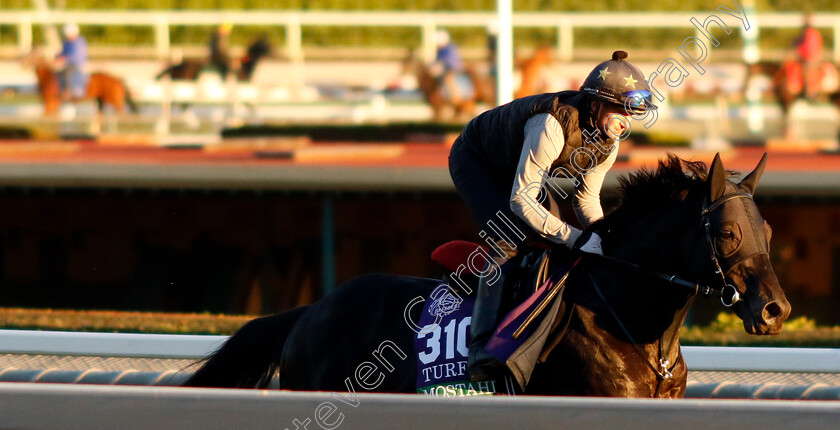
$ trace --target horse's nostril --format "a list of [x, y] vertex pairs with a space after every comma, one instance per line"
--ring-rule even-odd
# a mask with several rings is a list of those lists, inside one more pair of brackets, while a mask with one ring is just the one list
[[782, 308], [775, 302], [771, 302], [764, 307], [763, 313], [763, 317], [765, 321], [766, 321], [778, 318], [782, 315]]

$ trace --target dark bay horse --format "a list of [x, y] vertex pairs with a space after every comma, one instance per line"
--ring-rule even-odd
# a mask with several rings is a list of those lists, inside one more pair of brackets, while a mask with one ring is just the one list
[[[248, 48], [245, 55], [239, 59], [239, 67], [235, 69], [235, 73], [236, 79], [240, 82], [249, 82], [253, 76], [253, 74], [259, 61], [271, 53], [271, 45], [268, 39], [264, 37], [258, 39], [251, 44]], [[197, 80], [202, 70], [210, 65], [209, 61], [204, 59], [187, 59], [179, 63], [169, 66], [158, 74], [155, 79], [158, 80], [168, 75], [172, 80]]]
[[[110, 105], [114, 110], [120, 113], [125, 113], [127, 105], [131, 111], [136, 113], [138, 109], [131, 96], [129, 89], [121, 79], [105, 73], [97, 72], [91, 74], [85, 96], [81, 100], [93, 99], [97, 102], [99, 113], [103, 112], [106, 105]], [[39, 92], [45, 107], [45, 115], [55, 114], [58, 110], [62, 101], [58, 77], [56, 73], [46, 61], [42, 59], [35, 62], [35, 68]], [[80, 100], [72, 100], [75, 102]]]
[[[703, 163], [683, 161], [671, 155], [654, 170], [644, 169], [622, 180], [621, 204], [594, 227], [603, 238], [606, 257], [587, 256], [568, 276], [563, 320], [568, 321], [566, 334], [549, 341], [524, 393], [529, 394], [649, 397], [682, 397], [686, 383], [686, 368], [677, 339], [686, 311], [698, 292], [650, 276], [651, 271], [668, 273], [715, 288], [737, 290], [741, 298], [730, 307], [742, 320], [747, 333], [763, 335], [778, 334], [791, 309], [768, 259], [770, 232], [752, 197], [764, 168], [766, 154], [754, 171], [738, 183], [731, 181], [718, 156], [708, 171]], [[253, 320], [238, 331], [187, 381], [186, 386], [233, 387], [264, 387], [275, 375], [284, 390], [415, 392], [417, 357], [413, 354], [416, 335], [405, 320], [418, 321], [419, 307], [406, 307], [418, 297], [427, 297], [439, 280], [378, 274], [356, 277], [313, 305]], [[628, 270], [628, 262], [640, 266], [642, 271]]]

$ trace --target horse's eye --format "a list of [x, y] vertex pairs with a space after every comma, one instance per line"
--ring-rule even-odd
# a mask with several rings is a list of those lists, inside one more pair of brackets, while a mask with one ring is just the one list
[[726, 257], [735, 253], [740, 246], [742, 235], [739, 225], [735, 222], [724, 222], [717, 226], [717, 231], [715, 235], [715, 244], [716, 250], [719, 256]]

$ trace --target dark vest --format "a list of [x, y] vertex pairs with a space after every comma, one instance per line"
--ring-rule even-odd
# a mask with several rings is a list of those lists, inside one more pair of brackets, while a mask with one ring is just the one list
[[[483, 113], [469, 122], [461, 134], [462, 145], [491, 168], [500, 186], [510, 186], [516, 172], [523, 146], [525, 123], [534, 115], [545, 113], [551, 114], [561, 125], [565, 140], [565, 145], [560, 155], [551, 165], [552, 175], [561, 177], [578, 176], [587, 172], [605, 160], [609, 155], [608, 148], [612, 147], [614, 141], [596, 139], [591, 143], [585, 143], [581, 130], [595, 131], [594, 123], [588, 116], [583, 118], [579, 114], [585, 98], [577, 91], [562, 91], [564, 92], [542, 94], [521, 98]], [[588, 150], [576, 150], [585, 146]], [[599, 138], [604, 139], [602, 132]]]

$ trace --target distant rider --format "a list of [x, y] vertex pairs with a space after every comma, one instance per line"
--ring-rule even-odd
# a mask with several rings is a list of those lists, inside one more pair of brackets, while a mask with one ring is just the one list
[[63, 99], [81, 98], [85, 96], [89, 76], [86, 72], [88, 56], [86, 40], [80, 34], [79, 27], [73, 23], [68, 23], [63, 28], [64, 40], [61, 52], [56, 56], [55, 61], [56, 67], [59, 71], [58, 76]]
[[470, 84], [464, 81], [464, 65], [458, 48], [451, 40], [449, 33], [442, 29], [437, 31], [436, 36], [436, 42], [437, 48], [435, 61], [430, 68], [433, 75], [437, 76], [441, 85], [445, 88], [448, 93], [452, 103], [458, 103], [464, 98], [463, 87]]
[[806, 98], [810, 100], [814, 100], [820, 92], [821, 66], [823, 54], [823, 39], [821, 34], [812, 24], [812, 16], [808, 13], [804, 19], [804, 24], [802, 30], [796, 39], [795, 44], [797, 59], [802, 69], [803, 85]]
[[232, 30], [232, 25], [229, 23], [223, 23], [217, 27], [211, 38], [209, 49], [210, 49], [210, 64], [217, 69], [223, 81], [227, 79], [228, 74], [237, 66], [230, 56], [229, 49], [229, 36]]

